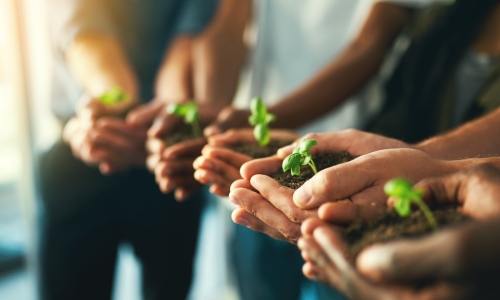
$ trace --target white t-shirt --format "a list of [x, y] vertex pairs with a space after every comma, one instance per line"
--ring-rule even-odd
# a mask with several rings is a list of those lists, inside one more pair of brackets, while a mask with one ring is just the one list
[[[236, 102], [238, 106], [248, 107], [248, 100], [254, 96], [261, 96], [267, 104], [274, 103], [301, 86], [341, 53], [344, 48], [353, 40], [369, 13], [373, 4], [378, 0], [255, 0], [255, 22], [256, 36], [252, 58], [248, 67], [248, 72], [243, 75], [242, 88], [239, 93]], [[361, 92], [347, 101], [339, 108], [328, 113], [321, 118], [300, 129], [301, 133], [316, 131], [333, 131], [348, 128], [360, 128], [372, 116], [377, 112], [381, 105], [381, 83], [384, 79], [377, 75]], [[388, 0], [405, 6], [418, 7], [437, 0]]]

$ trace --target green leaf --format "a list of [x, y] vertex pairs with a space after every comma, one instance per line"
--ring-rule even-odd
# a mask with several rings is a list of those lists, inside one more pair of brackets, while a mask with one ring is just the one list
[[265, 123], [268, 124], [276, 120], [276, 119], [275, 115], [271, 114], [267, 114], [265, 118]]
[[167, 108], [167, 112], [170, 114], [176, 115], [182, 117], [184, 117], [185, 116], [187, 112], [187, 108], [185, 105], [181, 104], [169, 104]]
[[403, 217], [409, 216], [411, 212], [410, 200], [407, 198], [399, 198], [395, 200], [394, 208], [399, 215]]
[[296, 153], [292, 153], [283, 160], [282, 164], [282, 168], [284, 172], [285, 172], [292, 169], [292, 174], [293, 172], [293, 168], [297, 166], [299, 166], [299, 170], [300, 168], [300, 162], [302, 157], [300, 154]]
[[268, 144], [270, 139], [270, 130], [268, 126], [264, 123], [260, 123], [256, 125], [254, 129], [254, 136], [258, 142], [260, 144], [258, 145], [264, 146]]
[[199, 117], [198, 110], [196, 109], [189, 109], [186, 114], [184, 119], [186, 123], [191, 124], [198, 121]]
[[118, 103], [126, 101], [128, 97], [128, 95], [124, 93], [120, 87], [116, 86], [107, 91], [99, 97], [98, 96], [99, 101], [106, 105], [110, 105], [110, 106]]
[[251, 104], [250, 106], [254, 122], [256, 122], [253, 124], [264, 123], [266, 118], [267, 112], [267, 110], [261, 98], [257, 97], [252, 99]]
[[300, 170], [300, 165], [295, 165], [297, 166], [292, 167], [291, 172], [292, 176], [299, 176], [300, 174], [301, 168]]
[[253, 126], [257, 125], [258, 124], [258, 120], [257, 116], [253, 115], [251, 115], [248, 119], [249, 124]]
[[305, 155], [307, 156], [304, 156], [301, 164], [304, 165], [305, 165], [309, 164], [312, 159], [313, 158], [309, 155]]
[[318, 144], [316, 140], [312, 139], [308, 140], [302, 140], [299, 145], [298, 148], [299, 153], [305, 153], [309, 152], [310, 149]]
[[384, 185], [384, 189], [385, 193], [389, 196], [396, 197], [406, 197], [413, 193], [413, 190], [411, 182], [403, 178], [397, 178], [389, 181]]

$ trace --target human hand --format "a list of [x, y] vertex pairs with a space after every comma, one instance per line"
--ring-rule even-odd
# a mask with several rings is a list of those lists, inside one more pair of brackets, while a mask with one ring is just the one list
[[107, 106], [92, 98], [85, 96], [81, 101], [77, 111], [77, 115], [68, 122], [65, 127], [63, 133], [63, 139], [70, 146], [75, 157], [79, 158], [88, 165], [98, 166], [102, 174], [109, 174], [127, 169], [131, 167], [137, 167], [144, 166], [145, 160], [145, 149], [144, 145], [146, 137], [146, 132], [147, 128], [139, 124], [135, 125], [128, 124], [122, 119], [114, 116], [123, 110], [129, 108], [132, 103], [122, 103], [112, 106]]
[[[457, 254], [465, 244], [463, 239], [456, 240], [457, 233], [474, 226], [466, 226], [459, 228], [440, 232], [424, 239], [389, 243], [385, 245], [374, 245], [358, 256], [357, 265], [359, 272], [345, 259], [344, 245], [339, 229], [318, 219], [309, 219], [304, 222], [301, 229], [303, 236], [297, 243], [306, 262], [303, 268], [304, 275], [313, 280], [319, 281], [334, 288], [347, 295], [349, 299], [498, 299], [498, 291], [495, 285], [499, 278], [498, 274], [491, 272], [493, 268], [498, 268], [498, 262], [486, 269], [480, 267], [487, 276], [472, 277], [457, 279], [455, 271], [460, 264], [457, 260]], [[491, 238], [492, 228], [498, 230], [499, 220], [494, 224], [489, 224], [487, 228], [475, 228], [475, 232], [489, 232]], [[417, 288], [413, 287], [423, 279], [434, 279], [425, 286]], [[469, 253], [476, 255], [475, 258], [484, 262], [489, 259], [482, 259], [475, 253]], [[487, 258], [497, 257], [494, 251], [488, 251], [491, 256]], [[480, 240], [485, 241], [483, 235]]]
[[[500, 216], [500, 186], [500, 171], [489, 165], [479, 165], [472, 168], [446, 176], [442, 177], [424, 179], [418, 183], [415, 188], [424, 190], [423, 200], [434, 205], [442, 206], [451, 205], [458, 206], [459, 210], [475, 219], [486, 219]], [[394, 203], [394, 198], [389, 198], [388, 203], [391, 207]]]
[[[222, 196], [227, 196], [232, 183], [241, 178], [239, 170], [243, 164], [251, 160], [252, 157], [231, 150], [228, 146], [239, 144], [256, 143], [253, 133], [253, 129], [247, 129], [232, 129], [220, 134], [215, 135], [208, 138], [208, 144], [202, 151], [202, 155], [196, 159], [193, 165], [195, 169], [195, 178], [202, 183], [212, 185], [210, 191], [215, 194]], [[296, 133], [286, 130], [271, 130], [271, 139], [289, 141], [297, 137]]]
[[344, 130], [335, 132], [313, 133], [308, 134], [301, 138], [291, 145], [283, 148], [278, 151], [278, 157], [282, 159], [292, 153], [300, 140], [305, 139], [315, 139], [319, 144], [310, 150], [314, 154], [328, 151], [333, 152], [337, 152], [346, 151], [354, 156], [361, 156], [375, 151], [396, 148], [411, 148], [411, 146], [401, 141], [374, 134], [353, 129]]
[[294, 192], [293, 199], [295, 204], [304, 209], [311, 209], [321, 206], [318, 212], [319, 217], [323, 220], [338, 224], [349, 224], [357, 218], [368, 219], [376, 217], [385, 210], [387, 197], [383, 190], [384, 184], [389, 180], [396, 177], [405, 177], [413, 183], [424, 178], [452, 173], [457, 170], [457, 166], [450, 162], [436, 159], [418, 150], [399, 148], [373, 152], [359, 157], [351, 161], [322, 170]]

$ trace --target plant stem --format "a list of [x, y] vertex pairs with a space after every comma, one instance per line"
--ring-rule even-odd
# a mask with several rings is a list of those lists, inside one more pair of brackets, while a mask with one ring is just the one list
[[312, 169], [315, 175], [316, 173], [317, 175], [317, 170], [313, 160], [311, 159], [309, 163], [309, 165]]
[[201, 131], [200, 127], [199, 122], [195, 120], [193, 123], [191, 123], [193, 131], [193, 133], [195, 136], [196, 137], [201, 137], [202, 135], [201, 136]]
[[416, 200], [413, 201], [418, 205], [420, 209], [423, 213], [432, 229], [435, 230], [437, 230], [438, 226], [437, 222], [432, 213], [424, 202], [420, 199]]

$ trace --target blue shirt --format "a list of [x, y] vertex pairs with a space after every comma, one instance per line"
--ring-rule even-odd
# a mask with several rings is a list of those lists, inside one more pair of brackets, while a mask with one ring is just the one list
[[96, 32], [111, 33], [119, 39], [138, 77], [141, 89], [139, 94], [144, 101], [149, 101], [153, 96], [153, 86], [157, 70], [170, 43], [175, 36], [182, 34], [196, 34], [203, 30], [213, 16], [218, 0], [47, 0], [52, 36], [56, 52], [56, 59], [52, 107], [56, 115], [63, 120], [69, 119], [74, 113], [75, 106], [82, 92], [64, 64], [63, 54], [75, 37], [83, 33]]

